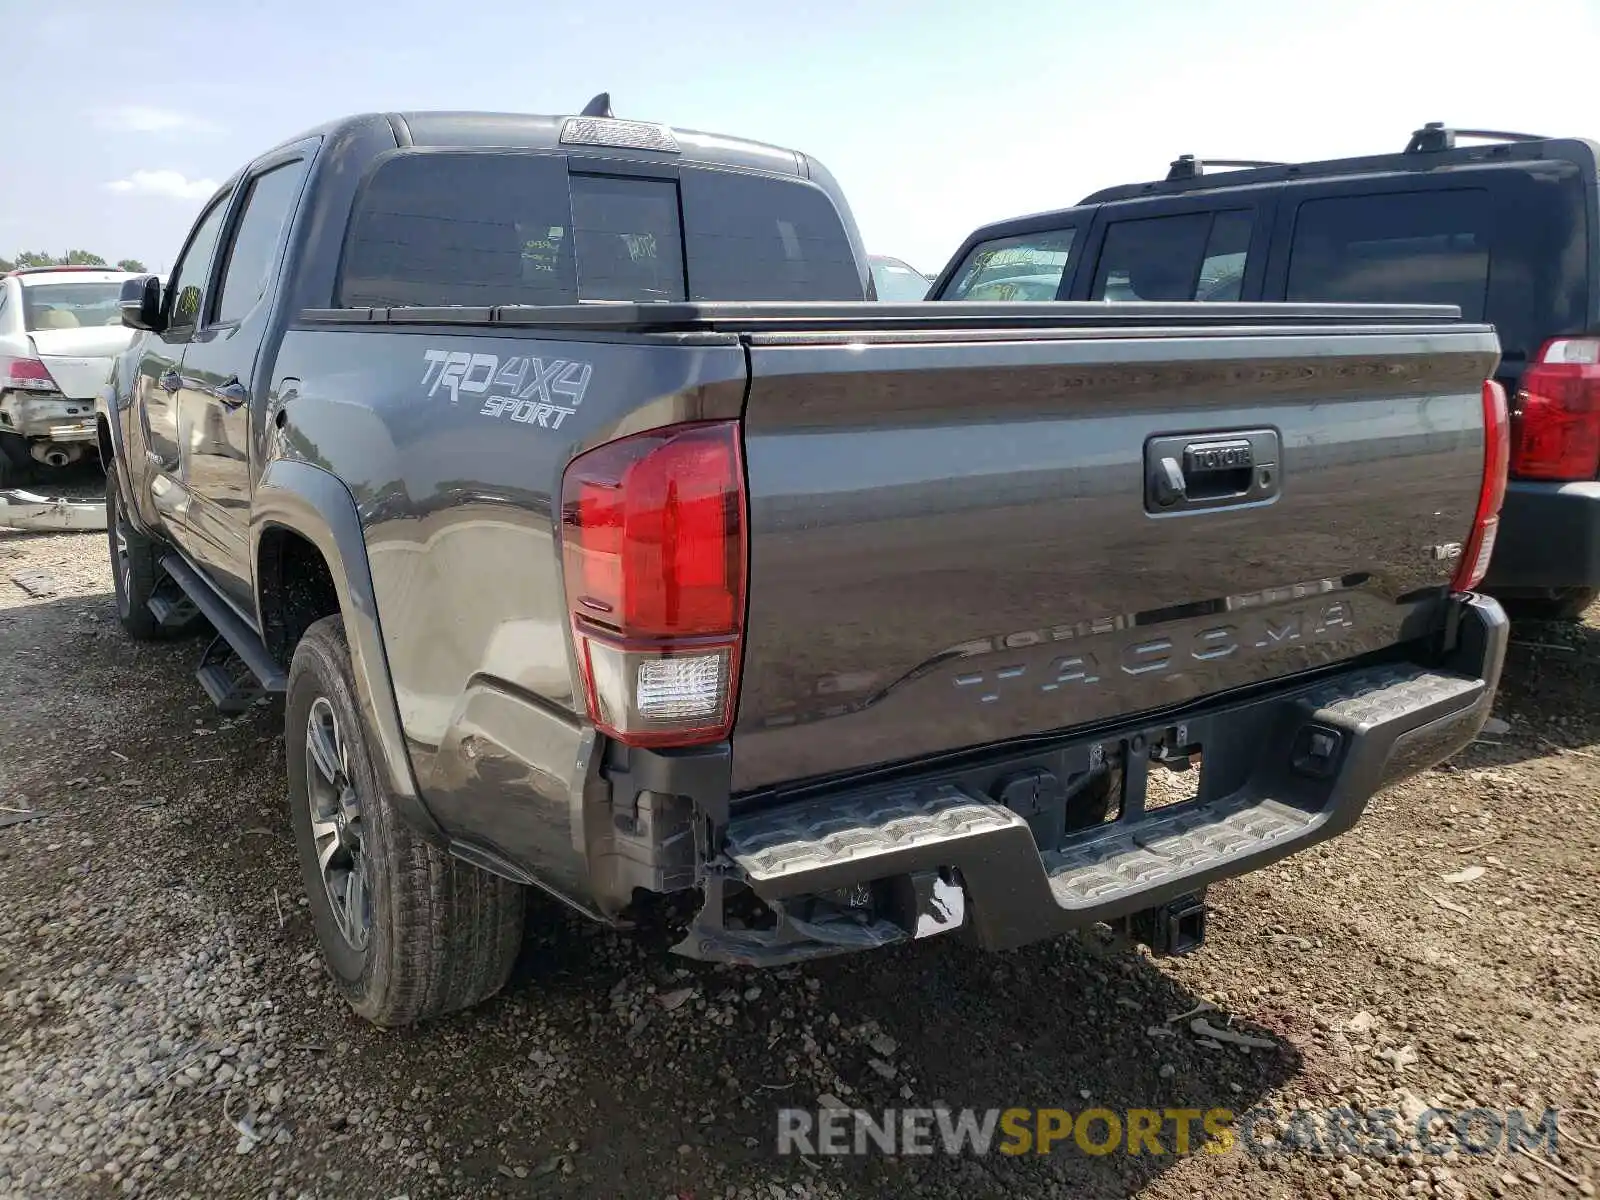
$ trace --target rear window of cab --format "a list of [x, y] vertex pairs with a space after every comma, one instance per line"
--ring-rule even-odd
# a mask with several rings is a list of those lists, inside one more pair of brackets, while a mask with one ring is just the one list
[[688, 300], [862, 300], [865, 288], [842, 219], [825, 191], [804, 180], [684, 165], [671, 176], [600, 173], [556, 153], [415, 151], [398, 153], [381, 162], [358, 194], [343, 252], [337, 302], [346, 307], [560, 305], [589, 301], [664, 302]]

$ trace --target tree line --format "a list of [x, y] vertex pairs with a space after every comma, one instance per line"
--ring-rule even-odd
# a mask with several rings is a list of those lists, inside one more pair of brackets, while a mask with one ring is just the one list
[[[0, 274], [26, 267], [79, 266], [109, 267], [105, 259], [97, 255], [81, 250], [68, 250], [65, 255], [57, 256], [42, 252], [28, 251], [18, 252], [12, 260], [0, 256]], [[143, 273], [147, 271], [146, 265], [136, 259], [122, 259], [115, 264], [115, 269], [128, 272]]]

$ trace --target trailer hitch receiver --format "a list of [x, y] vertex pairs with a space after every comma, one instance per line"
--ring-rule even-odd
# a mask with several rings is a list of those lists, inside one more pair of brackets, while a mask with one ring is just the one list
[[1200, 949], [1205, 938], [1206, 908], [1202, 896], [1189, 894], [1134, 914], [1130, 923], [1132, 936], [1147, 945], [1155, 956], [1173, 956], [1190, 954]]

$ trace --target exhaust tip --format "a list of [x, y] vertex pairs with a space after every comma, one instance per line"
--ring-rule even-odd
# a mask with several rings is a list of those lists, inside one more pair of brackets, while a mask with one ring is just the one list
[[47, 443], [42, 445], [36, 444], [29, 448], [31, 456], [40, 463], [57, 468], [65, 467], [78, 461], [82, 454], [82, 448], [74, 444]]

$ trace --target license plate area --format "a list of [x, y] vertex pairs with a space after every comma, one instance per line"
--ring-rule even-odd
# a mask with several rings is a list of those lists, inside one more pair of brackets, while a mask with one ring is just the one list
[[1113, 786], [1102, 824], [1137, 820], [1147, 812], [1170, 810], [1198, 802], [1204, 790], [1204, 747], [1187, 723], [1135, 733], [1100, 745], [1101, 755], [1107, 760]]
[[[1210, 717], [1146, 728], [1075, 745], [1063, 755], [1058, 772], [1020, 774], [991, 794], [1027, 820], [1042, 853], [1057, 850], [1068, 841], [1121, 824], [1134, 824], [1155, 813], [1163, 815], [1202, 802], [1212, 794], [1226, 794], [1240, 783], [1238, 768], [1230, 772], [1227, 760], [1241, 755], [1222, 753], [1220, 762], [1208, 762], [1205, 750]], [[1219, 750], [1234, 740], [1223, 738]]]

